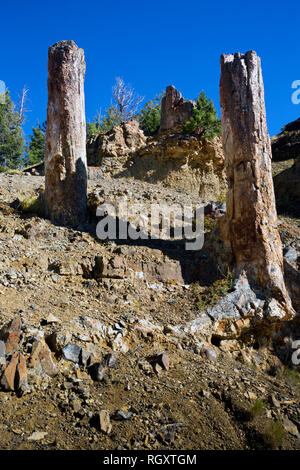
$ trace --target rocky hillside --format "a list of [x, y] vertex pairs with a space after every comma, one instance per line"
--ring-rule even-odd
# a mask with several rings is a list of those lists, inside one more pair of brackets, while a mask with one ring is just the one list
[[124, 177], [161, 185], [167, 188], [184, 191], [189, 186], [189, 192], [203, 198], [224, 200], [227, 187], [224, 168], [224, 157], [220, 138], [216, 137], [211, 141], [205, 140], [196, 134], [183, 134], [182, 125], [190, 118], [195, 103], [182, 98], [181, 94], [172, 85], [166, 89], [166, 95], [162, 101], [161, 125], [159, 130], [154, 136], [148, 137], [140, 130], [137, 121], [131, 121], [115, 127], [104, 135], [91, 136], [87, 143], [87, 157], [91, 175], [103, 176]]
[[[274, 344], [265, 342], [249, 343], [232, 339], [223, 340], [204, 331], [201, 316], [203, 305], [215, 302], [227, 286], [221, 273], [213, 271], [207, 250], [197, 255], [184, 251], [180, 242], [153, 241], [101, 243], [95, 236], [95, 226], [92, 222], [78, 230], [57, 226], [27, 210], [26, 202], [44, 186], [44, 177], [1, 175], [0, 180], [1, 195], [0, 226], [1, 259], [0, 264], [0, 343], [15, 356], [9, 367], [2, 365], [0, 426], [2, 449], [257, 449], [273, 448], [299, 449], [300, 411], [298, 374], [287, 367], [290, 356], [290, 341], [298, 335], [287, 326], [278, 335]], [[197, 201], [195, 196], [132, 180], [107, 178], [98, 183], [90, 179], [89, 193], [112, 202], [125, 195], [130, 199], [148, 204], [152, 201]], [[300, 226], [288, 219], [280, 219], [280, 229], [290, 270], [296, 271], [300, 242]], [[217, 213], [211, 205], [207, 208], [206, 231], [210, 231], [215, 223]], [[23, 212], [19, 207], [15, 200], [23, 201]]]

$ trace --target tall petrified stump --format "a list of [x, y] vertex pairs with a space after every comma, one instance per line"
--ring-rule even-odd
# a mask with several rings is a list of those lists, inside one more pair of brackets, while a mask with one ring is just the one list
[[283, 265], [282, 246], [277, 226], [277, 218], [271, 168], [271, 151], [270, 140], [267, 129], [263, 84], [260, 59], [254, 51], [250, 51], [243, 55], [239, 53], [234, 55], [226, 54], [221, 56], [220, 100], [221, 104], [222, 136], [228, 182], [227, 207], [227, 214], [221, 228], [225, 242], [230, 246], [234, 257], [236, 278], [245, 274], [252, 288], [259, 288], [267, 298], [272, 299], [271, 305], [275, 316], [284, 319], [290, 317], [293, 311], [283, 278]]
[[87, 179], [86, 146], [85, 106], [84, 97], [84, 82], [85, 70], [84, 51], [78, 47], [73, 41], [62, 41], [50, 46], [48, 56], [48, 94], [47, 125], [45, 159], [45, 197], [46, 211], [49, 218], [55, 223], [66, 225], [76, 226], [86, 221], [87, 215]]

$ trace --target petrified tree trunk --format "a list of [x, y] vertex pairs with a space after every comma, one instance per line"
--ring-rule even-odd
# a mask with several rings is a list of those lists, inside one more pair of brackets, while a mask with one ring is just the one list
[[85, 68], [84, 51], [78, 48], [74, 41], [62, 41], [50, 46], [48, 56], [48, 98], [45, 161], [45, 194], [46, 212], [53, 222], [65, 225], [75, 226], [86, 221], [87, 215], [87, 177], [86, 154], [86, 133], [85, 118], [84, 85]]
[[161, 120], [160, 127], [159, 131], [162, 132], [167, 130], [172, 129], [180, 125], [182, 126], [185, 122], [191, 118], [193, 110], [195, 103], [191, 101], [183, 99], [181, 94], [173, 85], [167, 86], [165, 95], [162, 99], [161, 106]]
[[[273, 299], [272, 308], [277, 311], [270, 314], [283, 319], [289, 317], [293, 311], [283, 278], [283, 267], [282, 246], [277, 226], [277, 218], [271, 168], [271, 151], [270, 140], [267, 129], [264, 96], [264, 90], [261, 69], [260, 59], [253, 50], [243, 55], [239, 53], [234, 55], [226, 54], [221, 56], [221, 70], [220, 93], [222, 128], [222, 137], [225, 156], [225, 163], [228, 181], [227, 208], [227, 214], [221, 227], [222, 235], [225, 240], [230, 246], [235, 259], [235, 273], [237, 277], [245, 274], [251, 286], [262, 290], [266, 298]], [[274, 298], [277, 302], [274, 307]]]

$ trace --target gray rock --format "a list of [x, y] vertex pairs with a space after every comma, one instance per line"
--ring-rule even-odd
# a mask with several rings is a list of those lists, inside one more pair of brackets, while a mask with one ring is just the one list
[[117, 355], [109, 353], [104, 356], [103, 361], [104, 365], [110, 368], [114, 368], [116, 364], [118, 359]]
[[133, 413], [129, 411], [118, 410], [114, 415], [113, 414], [114, 419], [119, 420], [128, 420], [132, 417]]
[[81, 360], [81, 355], [82, 349], [81, 347], [76, 345], [68, 344], [67, 346], [63, 348], [63, 355], [65, 359], [73, 362], [79, 364]]
[[85, 366], [89, 366], [91, 363], [92, 362], [92, 358], [91, 353], [86, 350], [82, 348], [81, 347], [80, 360], [80, 364]]
[[61, 354], [63, 350], [68, 344], [73, 336], [68, 331], [63, 329], [59, 329], [50, 335], [46, 337], [46, 341], [50, 348], [55, 352], [59, 354]]
[[214, 305], [206, 310], [206, 314], [214, 321], [224, 319], [231, 319], [236, 320], [240, 318], [244, 315], [248, 313], [251, 308], [250, 305], [255, 303], [257, 299], [255, 294], [250, 287], [248, 282], [246, 278], [240, 278], [235, 281], [234, 287], [234, 291], [228, 294], [222, 298]]
[[6, 350], [4, 341], [0, 340], [0, 365], [4, 365], [6, 362], [5, 353], [6, 355]]
[[296, 262], [298, 257], [298, 255], [297, 251], [293, 248], [289, 246], [289, 247], [284, 248], [283, 253], [285, 259], [291, 262]]
[[204, 352], [205, 357], [209, 360], [211, 361], [215, 361], [217, 360], [217, 356], [216, 352], [212, 349], [205, 349]]

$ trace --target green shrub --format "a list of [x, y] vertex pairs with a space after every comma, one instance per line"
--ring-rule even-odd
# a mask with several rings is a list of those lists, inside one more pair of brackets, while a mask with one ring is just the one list
[[286, 432], [281, 422], [280, 421], [276, 421], [268, 424], [265, 429], [263, 436], [266, 445], [272, 448], [272, 449], [276, 449], [281, 445], [284, 438], [286, 434]]
[[197, 100], [196, 106], [193, 110], [191, 119], [184, 124], [183, 128], [183, 132], [190, 133], [196, 133], [205, 139], [210, 140], [217, 136], [221, 135], [221, 121], [217, 117], [217, 113], [213, 103], [210, 99], [207, 99], [204, 91], [202, 91]]
[[300, 376], [299, 372], [294, 369], [288, 367], [284, 367], [282, 371], [280, 373], [280, 377], [284, 380], [290, 385], [295, 386], [299, 386], [300, 384]]
[[265, 412], [266, 405], [264, 400], [260, 398], [256, 400], [253, 406], [250, 411], [251, 417], [254, 418], [261, 415]]
[[192, 291], [196, 298], [196, 305], [199, 310], [204, 310], [208, 306], [213, 304], [217, 301], [222, 297], [232, 290], [234, 281], [232, 274], [228, 268], [227, 276], [222, 279], [216, 280], [212, 285], [201, 292], [199, 288], [198, 292], [194, 285]]
[[140, 127], [145, 133], [151, 135], [155, 133], [158, 129], [160, 125], [161, 119], [161, 101], [164, 94], [164, 93], [158, 95], [152, 100], [146, 102], [144, 108], [142, 109], [137, 117]]
[[37, 120], [37, 127], [32, 127], [32, 135], [29, 136], [30, 139], [27, 145], [27, 159], [26, 164], [33, 165], [43, 161], [44, 157], [45, 147], [46, 123], [42, 123], [42, 127]]
[[41, 196], [31, 195], [33, 196], [26, 197], [23, 199], [19, 201], [18, 209], [22, 212], [25, 213], [29, 213], [36, 214], [40, 216], [43, 216], [45, 211], [44, 210], [44, 204]]

